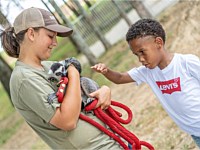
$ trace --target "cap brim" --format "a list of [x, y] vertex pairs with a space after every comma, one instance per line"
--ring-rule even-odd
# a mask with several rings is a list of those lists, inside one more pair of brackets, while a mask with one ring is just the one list
[[57, 32], [57, 36], [64, 37], [66, 37], [72, 34], [73, 30], [70, 28], [57, 24], [58, 25], [51, 25], [45, 26], [45, 28], [52, 31]]

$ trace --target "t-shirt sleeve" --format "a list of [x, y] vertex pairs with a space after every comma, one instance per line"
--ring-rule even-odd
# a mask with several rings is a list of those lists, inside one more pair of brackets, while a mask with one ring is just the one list
[[52, 87], [51, 87], [47, 81], [39, 77], [33, 77], [35, 78], [24, 79], [22, 85], [20, 86], [19, 93], [20, 100], [31, 110], [33, 111], [47, 122], [51, 121], [50, 120], [53, 116], [57, 107], [60, 107], [60, 104], [55, 102], [58, 100], [54, 100], [54, 103], [51, 104], [47, 101], [48, 97], [49, 94], [55, 92]]
[[188, 55], [186, 62], [187, 69], [189, 70], [190, 74], [194, 77], [200, 82], [200, 61], [198, 57], [194, 55]]
[[133, 68], [127, 72], [131, 78], [135, 81], [136, 81], [136, 84], [139, 85], [142, 83], [146, 82], [145, 75], [146, 70], [144, 66], [141, 66], [137, 68]]

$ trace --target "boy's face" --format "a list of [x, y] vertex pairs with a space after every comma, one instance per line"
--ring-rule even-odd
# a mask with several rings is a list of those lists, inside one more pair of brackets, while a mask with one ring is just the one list
[[159, 67], [160, 62], [161, 64], [163, 53], [163, 42], [162, 38], [158, 37], [150, 36], [145, 36], [147, 37], [142, 37], [134, 39], [130, 41], [129, 40], [129, 45], [132, 52], [134, 54], [137, 56], [139, 60], [142, 64], [143, 65], [148, 68], [151, 69], [155, 68], [157, 66]]

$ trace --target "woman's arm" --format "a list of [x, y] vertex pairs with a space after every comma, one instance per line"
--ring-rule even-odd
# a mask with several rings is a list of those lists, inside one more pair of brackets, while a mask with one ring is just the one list
[[51, 120], [50, 121], [51, 124], [63, 130], [71, 130], [75, 128], [78, 120], [81, 109], [81, 96], [80, 79], [80, 75], [76, 68], [73, 66], [69, 66], [68, 71], [68, 86], [66, 92], [66, 93], [60, 107], [57, 108], [55, 113]]

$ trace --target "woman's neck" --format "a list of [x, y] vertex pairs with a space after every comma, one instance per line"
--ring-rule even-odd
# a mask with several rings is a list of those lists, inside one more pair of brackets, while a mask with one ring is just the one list
[[24, 63], [25, 64], [26, 64], [34, 68], [42, 69], [43, 67], [41, 63], [41, 60], [35, 58], [29, 57], [22, 57], [20, 54], [18, 60]]
[[20, 52], [18, 60], [22, 62], [23, 62], [23, 63], [35, 68], [41, 68], [43, 67], [41, 63], [41, 60], [35, 55], [34, 51], [31, 50], [35, 48], [29, 46], [28, 50], [27, 48], [27, 44], [23, 44], [22, 46], [21, 44]]

